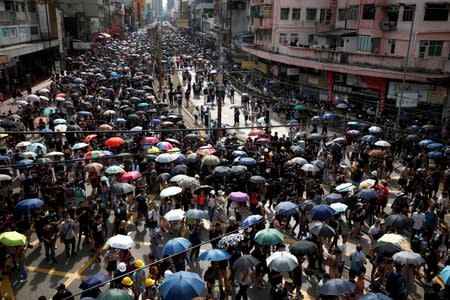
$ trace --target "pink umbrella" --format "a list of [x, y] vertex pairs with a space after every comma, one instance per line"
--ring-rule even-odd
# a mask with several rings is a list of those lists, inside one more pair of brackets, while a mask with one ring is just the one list
[[156, 144], [160, 142], [160, 140], [158, 138], [154, 137], [145, 137], [141, 140], [141, 144]]
[[268, 138], [259, 138], [255, 141], [258, 143], [263, 143], [270, 142], [270, 139]]
[[164, 142], [160, 142], [155, 146], [157, 147], [161, 150], [163, 151], [167, 151], [173, 149], [173, 147], [171, 143], [167, 142], [166, 142], [162, 141]]
[[133, 181], [143, 176], [142, 175], [139, 171], [130, 171], [125, 173], [120, 177], [121, 181]]

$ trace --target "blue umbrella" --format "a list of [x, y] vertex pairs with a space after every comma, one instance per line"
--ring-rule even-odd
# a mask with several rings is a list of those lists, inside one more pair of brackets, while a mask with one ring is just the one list
[[337, 193], [332, 193], [327, 195], [323, 198], [328, 202], [326, 203], [332, 203], [341, 202], [343, 199], [342, 195]]
[[251, 215], [246, 218], [246, 219], [241, 222], [241, 227], [248, 227], [252, 225], [257, 223], [263, 219], [263, 216], [255, 214], [256, 215]]
[[443, 158], [444, 156], [444, 154], [442, 152], [438, 151], [432, 151], [428, 153], [427, 152], [427, 157], [430, 158], [436, 159], [439, 158]]
[[11, 159], [11, 157], [7, 156], [0, 156], [0, 161], [12, 160]]
[[208, 249], [199, 255], [198, 259], [204, 261], [219, 261], [228, 260], [231, 256], [229, 253], [224, 250], [220, 249]]
[[151, 125], [156, 126], [160, 125], [161, 124], [161, 120], [159, 119], [153, 119], [150, 123]]
[[359, 300], [392, 300], [392, 298], [382, 293], [376, 293], [370, 292], [360, 297]]
[[237, 157], [242, 157], [240, 158], [247, 157], [248, 157], [248, 155], [245, 151], [239, 150], [235, 150], [232, 152], [232, 156]]
[[166, 300], [189, 300], [200, 295], [203, 291], [205, 287], [205, 283], [197, 273], [182, 271], [170, 275], [166, 277], [162, 283], [159, 287], [160, 295]]
[[347, 125], [350, 126], [359, 126], [360, 122], [359, 124], [359, 121], [351, 121], [347, 122]]
[[89, 144], [82, 142], [78, 143], [77, 143], [72, 146], [72, 150], [76, 150], [84, 148], [88, 146], [89, 146]]
[[323, 220], [325, 220], [336, 214], [336, 211], [328, 205], [321, 204], [316, 206], [311, 209], [311, 214], [310, 214], [312, 219]]
[[407, 126], [406, 131], [411, 132], [418, 132], [416, 131], [420, 130], [421, 127], [417, 125], [412, 125], [408, 127]]
[[27, 159], [22, 159], [24, 160], [16, 161], [15, 164], [17, 167], [18, 168], [22, 168], [31, 167], [31, 164], [35, 163], [34, 162], [33, 160]]
[[38, 208], [44, 205], [44, 201], [40, 199], [36, 198], [31, 198], [29, 199], [25, 199], [18, 202], [15, 208], [16, 208], [16, 210], [24, 212], [29, 210]]
[[376, 198], [378, 197], [378, 192], [376, 190], [370, 189], [362, 189], [356, 194], [357, 196], [358, 197], [366, 200]]
[[126, 122], [126, 120], [122, 118], [118, 118], [114, 120], [114, 123], [117, 124], [125, 124]]
[[256, 164], [256, 160], [252, 158], [246, 157], [239, 159], [239, 164], [242, 165], [251, 166], [249, 165], [254, 165]]
[[434, 141], [429, 139], [424, 139], [426, 140], [422, 140], [417, 144], [422, 147], [426, 147], [431, 144], [435, 143]]
[[111, 73], [111, 77], [115, 78], [119, 76], [117, 72], [113, 71]]
[[84, 290], [95, 287], [99, 287], [107, 282], [111, 279], [111, 276], [101, 272], [95, 274], [90, 276], [81, 282], [80, 286], [78, 287]]
[[279, 204], [275, 206], [275, 210], [277, 214], [290, 215], [297, 213], [298, 209], [297, 203], [296, 205], [295, 203], [288, 201], [283, 201], [279, 203]]
[[193, 219], [201, 220], [203, 219], [208, 220], [209, 218], [208, 214], [204, 211], [199, 209], [189, 209], [185, 214], [186, 217]]
[[85, 117], [91, 116], [93, 115], [92, 112], [86, 111], [79, 111], [76, 113], [78, 116]]
[[49, 128], [44, 128], [39, 131], [42, 133], [52, 133], [53, 131]]
[[326, 121], [331, 121], [336, 119], [336, 116], [334, 114], [330, 113], [326, 113], [321, 116], [321, 120]]
[[59, 118], [54, 120], [53, 119], [53, 124], [57, 125], [62, 124], [66, 124], [67, 121], [65, 119]]
[[450, 285], [450, 267], [448, 264], [439, 274], [439, 275], [443, 281], [445, 285]]
[[139, 103], [138, 106], [138, 108], [140, 108], [144, 109], [149, 107], [149, 104], [145, 102], [141, 103]]
[[427, 145], [427, 149], [434, 150], [441, 150], [444, 146], [443, 144], [439, 143], [431, 143]]
[[299, 122], [295, 119], [293, 119], [289, 121], [288, 124], [288, 125], [293, 126], [298, 126], [299, 124]]
[[177, 254], [186, 250], [192, 245], [190, 241], [185, 238], [181, 237], [177, 237], [168, 241], [164, 246], [162, 250], [163, 255], [172, 255]]
[[365, 142], [373, 143], [379, 140], [380, 139], [376, 136], [372, 135], [366, 135], [362, 137], [361, 140]]

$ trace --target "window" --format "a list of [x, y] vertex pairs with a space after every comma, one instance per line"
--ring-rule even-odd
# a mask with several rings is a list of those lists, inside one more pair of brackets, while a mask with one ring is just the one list
[[286, 45], [288, 41], [287, 40], [287, 34], [285, 33], [280, 33], [279, 36], [279, 45]]
[[32, 26], [31, 25], [30, 30], [31, 35], [34, 35], [39, 34], [38, 26]]
[[401, 19], [405, 22], [411, 22], [414, 18], [415, 10], [415, 6], [405, 6], [403, 12], [403, 19]]
[[395, 52], [396, 40], [394, 39], [390, 39], [391, 40], [388, 40], [389, 45], [390, 43], [390, 54], [395, 54]]
[[5, 11], [15, 11], [14, 1], [13, 3], [13, 1], [5, 1]]
[[329, 22], [331, 19], [332, 14], [331, 9], [321, 9], [320, 12], [320, 20], [321, 24], [323, 22]]
[[309, 21], [315, 21], [316, 19], [317, 13], [317, 9], [311, 8], [307, 8], [306, 11], [306, 20]]
[[345, 21], [346, 19], [346, 17], [347, 9], [343, 8], [345, 9], [339, 9], [338, 12], [338, 20], [341, 21]]
[[425, 8], [424, 21], [447, 21], [448, 19], [448, 15], [449, 11], [448, 6], [446, 3], [437, 3], [433, 4], [429, 3], [425, 3]]
[[438, 57], [442, 56], [443, 42], [444, 41], [430, 41], [428, 51], [428, 56], [433, 57]]
[[371, 52], [372, 48], [371, 37], [369, 36], [362, 35], [358, 36], [358, 50], [367, 52]]
[[298, 34], [296, 33], [291, 33], [290, 36], [290, 46], [297, 46], [298, 40]]
[[300, 20], [300, 15], [301, 11], [300, 8], [293, 8], [292, 11], [292, 20]]
[[287, 8], [281, 8], [280, 11], [280, 20], [288, 20], [289, 18], [289, 10], [291, 9]]
[[359, 16], [359, 6], [357, 5], [351, 5], [347, 10], [347, 20], [357, 20]]
[[312, 34], [308, 34], [308, 44], [313, 44], [314, 42], [314, 36], [316, 35]]
[[266, 18], [272, 18], [272, 6], [270, 5], [263, 5], [265, 6], [261, 7], [261, 11], [260, 14], [263, 14], [263, 17]]
[[376, 8], [374, 4], [368, 4], [363, 6], [363, 10], [362, 19], [370, 20], [375, 18], [375, 16]]

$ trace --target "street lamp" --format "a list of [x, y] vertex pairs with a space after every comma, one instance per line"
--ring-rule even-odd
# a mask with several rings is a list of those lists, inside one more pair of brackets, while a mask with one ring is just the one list
[[402, 86], [401, 84], [400, 98], [398, 102], [397, 116], [396, 120], [396, 124], [397, 128], [400, 128], [400, 120], [402, 105], [403, 104], [404, 90], [406, 86], [406, 78], [409, 59], [412, 41], [413, 31], [416, 11], [415, 10], [416, 6], [414, 5], [407, 5], [400, 3], [400, 5], [404, 7], [404, 9], [408, 7], [413, 8], [409, 37], [407, 49], [404, 66], [403, 71]]

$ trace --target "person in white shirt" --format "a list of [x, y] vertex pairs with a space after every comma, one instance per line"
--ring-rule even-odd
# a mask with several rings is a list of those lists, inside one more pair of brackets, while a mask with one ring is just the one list
[[413, 213], [412, 218], [413, 222], [412, 231], [412, 238], [418, 233], [422, 230], [424, 222], [425, 215], [422, 210], [421, 208], [418, 208], [416, 212]]
[[382, 230], [380, 225], [380, 221], [381, 220], [377, 219], [374, 224], [370, 227], [368, 233], [371, 243], [373, 243], [378, 240], [381, 236], [382, 234]]

